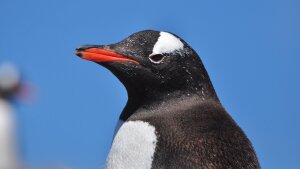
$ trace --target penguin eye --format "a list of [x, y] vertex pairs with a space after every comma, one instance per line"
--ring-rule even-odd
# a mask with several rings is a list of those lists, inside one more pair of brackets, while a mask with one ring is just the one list
[[151, 62], [156, 63], [156, 64], [161, 62], [161, 60], [162, 62], [165, 56], [161, 54], [153, 54], [155, 55], [150, 55], [149, 58]]

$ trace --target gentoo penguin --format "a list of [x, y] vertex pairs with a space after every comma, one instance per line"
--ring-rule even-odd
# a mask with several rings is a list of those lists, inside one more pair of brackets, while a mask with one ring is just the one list
[[14, 112], [11, 106], [10, 102], [12, 97], [16, 94], [20, 87], [20, 76], [17, 70], [12, 64], [8, 63], [2, 63], [0, 66], [0, 169], [20, 169], [20, 163], [18, 154], [17, 149], [15, 135], [15, 125]]
[[207, 72], [203, 64], [195, 51], [183, 40], [173, 33], [150, 30], [135, 33], [118, 43], [109, 45], [85, 45], [76, 49], [76, 54], [81, 58], [95, 62], [110, 70], [124, 85], [128, 93], [128, 101], [120, 116], [120, 120], [124, 122], [115, 135], [106, 163], [106, 169], [256, 169], [260, 168], [255, 152], [249, 140], [241, 129], [222, 106], [216, 94]]

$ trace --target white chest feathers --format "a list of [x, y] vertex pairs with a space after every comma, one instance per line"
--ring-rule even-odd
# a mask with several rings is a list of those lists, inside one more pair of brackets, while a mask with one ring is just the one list
[[115, 137], [112, 144], [112, 147], [108, 156], [106, 164], [106, 169], [151, 169], [152, 163], [157, 141], [157, 138], [154, 126], [153, 126], [146, 122], [140, 121], [128, 121], [123, 124], [120, 128]]

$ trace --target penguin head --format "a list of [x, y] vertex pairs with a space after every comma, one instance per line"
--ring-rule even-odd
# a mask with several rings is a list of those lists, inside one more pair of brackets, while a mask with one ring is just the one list
[[16, 67], [13, 64], [4, 62], [6, 63], [0, 63], [0, 98], [3, 98], [8, 99], [12, 97], [17, 94], [20, 89], [21, 85], [20, 74]]
[[197, 88], [201, 87], [201, 84], [209, 79], [204, 67], [196, 52], [183, 40], [177, 36], [171, 33], [151, 30], [147, 30], [132, 34], [127, 38], [115, 44], [107, 45], [88, 45], [82, 46], [76, 49], [76, 55], [87, 60], [93, 61], [107, 68], [116, 75], [129, 91], [140, 92], [145, 93], [145, 91], [160, 93], [164, 91], [170, 92], [176, 90], [181, 90], [189, 88]]

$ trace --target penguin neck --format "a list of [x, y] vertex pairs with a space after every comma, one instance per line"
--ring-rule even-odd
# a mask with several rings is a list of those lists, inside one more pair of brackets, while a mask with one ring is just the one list
[[[161, 102], [173, 102], [180, 101], [183, 97], [186, 101], [190, 99], [200, 104], [207, 101], [212, 101], [220, 102], [214, 90], [212, 85], [210, 82], [211, 81], [203, 83], [191, 83], [185, 87], [179, 89], [173, 90], [166, 88], [162, 87], [158, 89], [149, 88], [139, 89], [141, 88], [136, 88], [125, 86], [127, 90], [128, 95], [128, 99], [127, 103], [120, 116], [121, 121], [126, 121], [132, 114], [136, 112], [139, 108], [144, 107], [147, 105], [154, 105], [153, 108], [159, 106]], [[133, 85], [128, 85], [131, 86]]]

